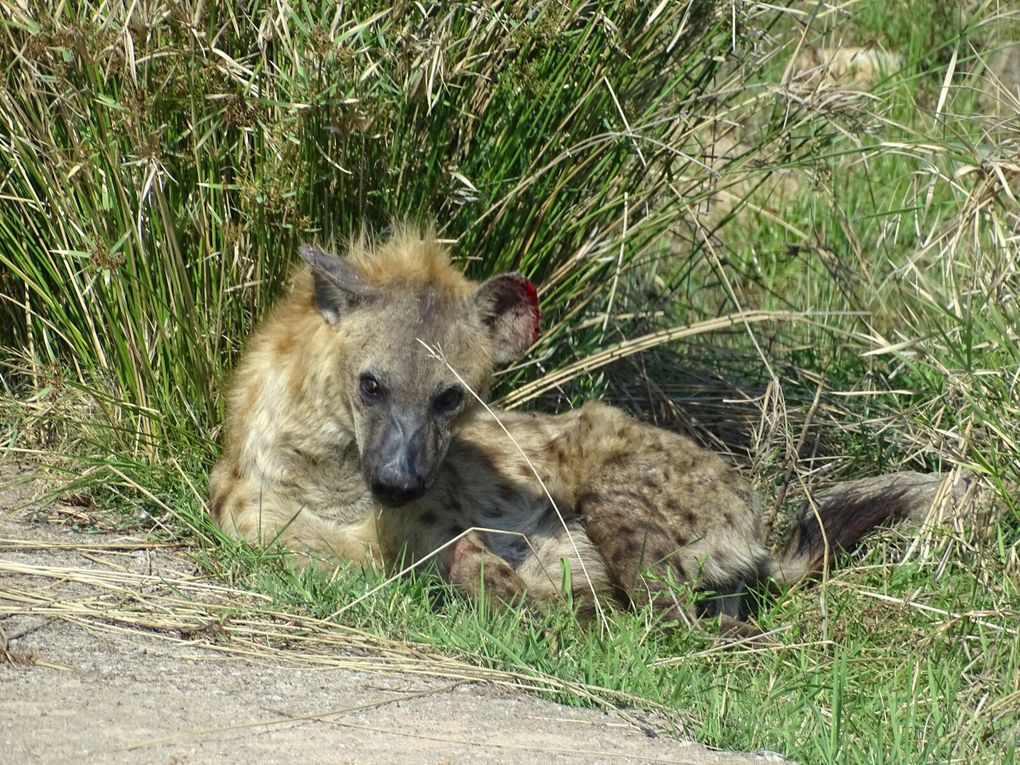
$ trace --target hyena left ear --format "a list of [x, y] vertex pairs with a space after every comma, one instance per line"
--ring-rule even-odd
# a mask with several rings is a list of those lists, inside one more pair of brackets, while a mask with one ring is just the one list
[[299, 249], [300, 256], [311, 266], [314, 284], [316, 306], [325, 319], [331, 324], [335, 324], [351, 310], [373, 295], [373, 290], [365, 284], [363, 277], [351, 263], [310, 245], [302, 245]]
[[495, 364], [503, 364], [520, 358], [538, 337], [540, 314], [536, 287], [520, 273], [508, 273], [493, 277], [486, 281], [474, 293], [473, 300], [480, 317], [490, 334], [492, 341], [492, 357]]

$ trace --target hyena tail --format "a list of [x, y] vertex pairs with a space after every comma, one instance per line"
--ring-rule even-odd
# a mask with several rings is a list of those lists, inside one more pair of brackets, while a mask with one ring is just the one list
[[958, 502], [966, 487], [966, 480], [947, 481], [947, 474], [925, 474], [903, 472], [843, 483], [821, 494], [802, 508], [789, 536], [775, 553], [769, 576], [782, 583], [791, 584], [805, 577], [820, 576], [833, 559], [855, 550], [864, 536], [877, 527], [908, 520], [923, 521], [932, 507], [944, 496]]

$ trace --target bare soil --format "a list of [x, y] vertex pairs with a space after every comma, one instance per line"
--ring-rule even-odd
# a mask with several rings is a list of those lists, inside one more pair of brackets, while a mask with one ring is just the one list
[[33, 490], [16, 479], [29, 475], [17, 467], [0, 465], [0, 742], [0, 762], [192, 763], [309, 762], [354, 763], [661, 763], [748, 765], [786, 761], [771, 753], [743, 754], [712, 751], [692, 742], [677, 740], [655, 716], [635, 711], [601, 711], [570, 708], [528, 695], [505, 684], [462, 679], [454, 664], [348, 634], [349, 647], [303, 647], [299, 639], [310, 630], [293, 628], [295, 649], [280, 648], [234, 624], [229, 632], [216, 626], [226, 621], [216, 614], [247, 597], [203, 576], [185, 550], [157, 544], [140, 536], [95, 531], [95, 519], [72, 503], [25, 511]]

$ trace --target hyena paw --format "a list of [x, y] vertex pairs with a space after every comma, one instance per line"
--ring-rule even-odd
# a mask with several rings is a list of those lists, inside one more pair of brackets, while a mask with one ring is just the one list
[[476, 531], [470, 531], [452, 544], [449, 550], [449, 569], [451, 582], [460, 582], [472, 580], [477, 581], [481, 572], [483, 559], [488, 553], [484, 540], [480, 533]]
[[510, 564], [504, 559], [493, 553], [487, 548], [484, 538], [479, 532], [471, 531], [452, 545], [450, 554], [449, 575], [450, 580], [461, 593], [470, 598], [475, 599], [486, 596], [508, 603], [516, 601], [527, 592], [525, 583]]

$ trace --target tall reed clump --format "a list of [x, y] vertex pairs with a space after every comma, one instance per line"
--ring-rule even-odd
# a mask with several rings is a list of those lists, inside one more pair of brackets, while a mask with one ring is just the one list
[[[706, 164], [713, 131], [741, 95], [742, 73], [752, 52], [720, 5], [702, 0], [669, 4], [552, 2], [441, 5], [357, 3], [338, 6], [290, 3], [213, 4], [190, 1], [170, 3], [79, 2], [8, 7], [2, 20], [0, 116], [0, 307], [7, 387], [48, 391], [51, 384], [83, 385], [112, 427], [110, 449], [159, 461], [168, 444], [204, 452], [216, 425], [221, 374], [288, 271], [299, 240], [339, 241], [361, 228], [378, 229], [397, 219], [436, 223], [475, 276], [514, 267], [541, 283], [548, 330], [537, 356], [548, 364], [580, 355], [603, 336], [606, 320], [568, 331], [567, 319], [611, 313], [619, 279], [697, 200], [710, 194], [727, 165], [747, 164], [748, 154]], [[780, 130], [763, 130], [760, 147], [780, 140]]]

